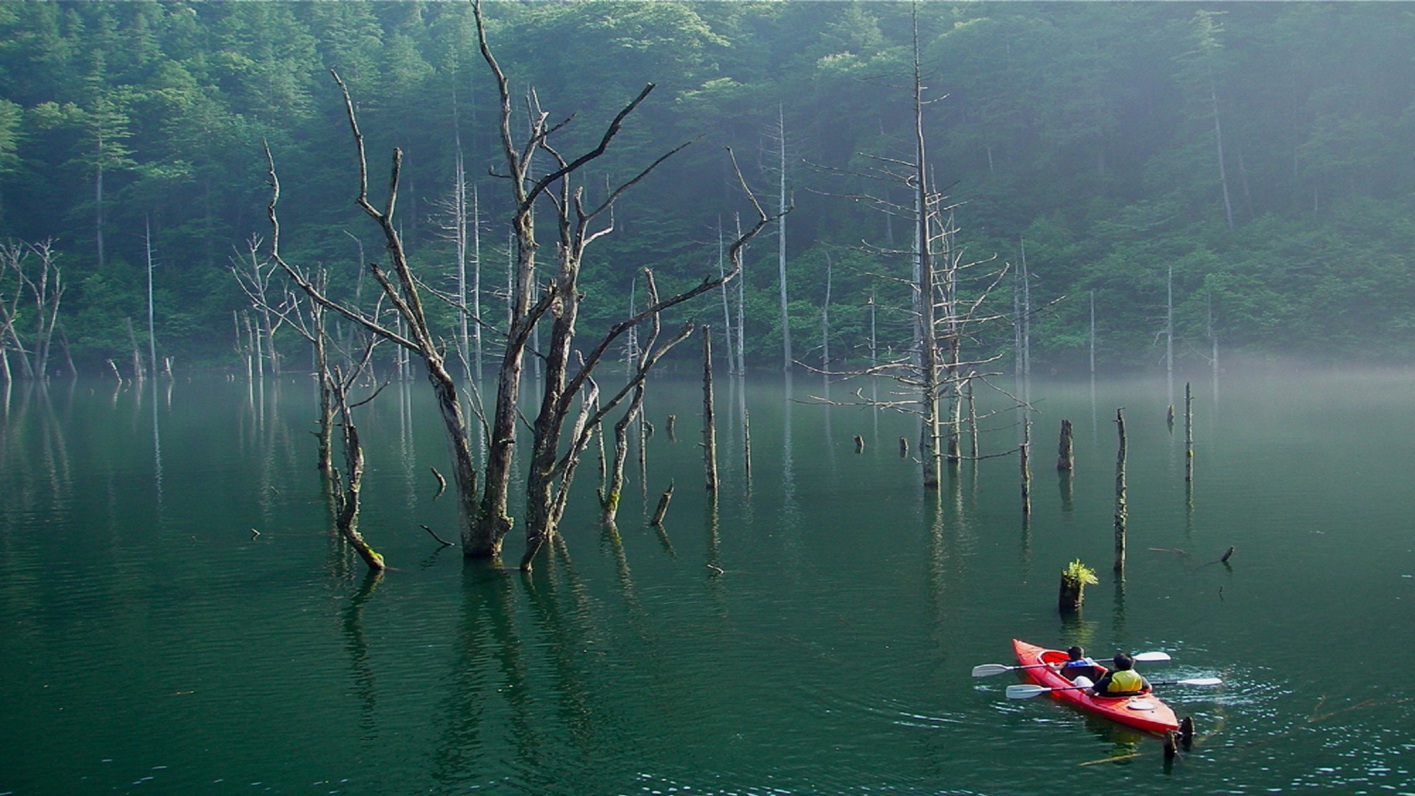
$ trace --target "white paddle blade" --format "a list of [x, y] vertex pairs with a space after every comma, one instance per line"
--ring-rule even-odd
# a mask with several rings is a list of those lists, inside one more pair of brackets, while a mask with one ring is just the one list
[[985, 677], [997, 675], [1012, 671], [1015, 667], [999, 664], [984, 664], [973, 667], [972, 674], [973, 677]]
[[1167, 653], [1155, 651], [1157, 652], [1144, 652], [1133, 655], [1133, 660], [1137, 662], [1167, 662], [1172, 660], [1170, 655]]
[[1009, 686], [1006, 690], [1006, 696], [1011, 699], [1026, 699], [1035, 697], [1055, 689], [1037, 685], [1020, 684]]
[[1210, 677], [1206, 678], [1197, 678], [1180, 680], [1176, 684], [1180, 685], [1197, 686], [1214, 686], [1222, 684], [1222, 679], [1215, 677]]

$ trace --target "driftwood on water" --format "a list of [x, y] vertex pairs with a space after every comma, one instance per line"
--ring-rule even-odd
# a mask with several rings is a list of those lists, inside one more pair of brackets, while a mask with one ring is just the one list
[[651, 526], [661, 527], [667, 511], [674, 492], [674, 484], [671, 480], [669, 485], [661, 495], [651, 522]]

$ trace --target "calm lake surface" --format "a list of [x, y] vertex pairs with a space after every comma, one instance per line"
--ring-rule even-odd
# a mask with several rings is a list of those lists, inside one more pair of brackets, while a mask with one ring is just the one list
[[[361, 529], [395, 569], [377, 581], [332, 537], [314, 463], [313, 388], [305, 381], [162, 383], [114, 390], [111, 381], [0, 389], [0, 794], [173, 793], [678, 793], [682, 794], [1415, 793], [1415, 687], [1403, 672], [1415, 645], [1415, 374], [1397, 373], [1195, 383], [1195, 483], [1186, 487], [1182, 381], [1171, 396], [1165, 382], [1034, 384], [1032, 515], [1023, 517], [1015, 455], [965, 466], [936, 493], [920, 489], [917, 463], [899, 456], [899, 437], [917, 438], [916, 424], [898, 414], [789, 402], [778, 377], [748, 382], [752, 467], [745, 473], [738, 387], [724, 375], [716, 383], [721, 494], [714, 509], [702, 488], [699, 386], [684, 382], [650, 389], [646, 480], [634, 460], [616, 535], [596, 523], [593, 453], [584, 464], [559, 551], [528, 576], [464, 562], [458, 548], [440, 548], [421, 523], [455, 541], [455, 520], [430, 468], [447, 473], [445, 445], [424, 383], [391, 388], [359, 413], [369, 461]], [[1166, 765], [1159, 742], [1086, 717], [1046, 699], [1006, 700], [1014, 675], [972, 679], [974, 664], [1009, 663], [1012, 637], [1049, 645], [1171, 653], [1172, 664], [1141, 667], [1152, 679], [1222, 676], [1220, 688], [1166, 687], [1162, 696], [1199, 726], [1195, 748]], [[1129, 556], [1122, 584], [1112, 574], [1117, 407], [1124, 407], [1129, 439]], [[1078, 618], [1056, 612], [1059, 570], [1077, 557], [1099, 572]], [[1053, 467], [1061, 419], [1074, 422], [1078, 470], [1067, 489]], [[982, 453], [1003, 453], [1021, 438], [1013, 417], [990, 419]], [[644, 522], [670, 480], [677, 488], [662, 531]], [[790, 389], [802, 402], [823, 391], [818, 379], [797, 377]], [[523, 540], [512, 534], [507, 562], [519, 560]], [[1164, 419], [1171, 402], [1182, 414], [1171, 432]]]

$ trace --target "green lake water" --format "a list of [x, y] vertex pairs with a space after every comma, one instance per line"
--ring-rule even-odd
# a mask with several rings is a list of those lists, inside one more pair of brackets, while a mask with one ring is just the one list
[[[918, 438], [905, 415], [810, 403], [821, 382], [797, 376], [790, 389], [769, 377], [748, 382], [752, 469], [745, 471], [738, 384], [718, 377], [720, 493], [714, 507], [702, 488], [699, 386], [672, 382], [651, 388], [645, 479], [634, 459], [616, 533], [599, 526], [593, 506], [596, 464], [586, 459], [558, 549], [529, 576], [468, 562], [419, 527], [456, 539], [456, 522], [430, 468], [447, 473], [445, 446], [425, 384], [395, 385], [359, 413], [369, 461], [361, 529], [395, 569], [377, 581], [331, 536], [314, 462], [313, 391], [305, 379], [258, 385], [213, 380], [115, 388], [101, 381], [0, 388], [0, 794], [378, 794], [457, 793], [676, 794], [1415, 793], [1415, 690], [1403, 669], [1415, 647], [1415, 374], [1392, 373], [1195, 383], [1195, 482], [1186, 486], [1183, 418], [1167, 428], [1166, 407], [1183, 408], [1183, 382], [1033, 383], [1032, 513], [1023, 516], [1016, 455], [965, 465], [935, 493], [920, 489], [917, 463], [899, 455], [899, 437]], [[1151, 679], [1222, 676], [1219, 688], [1164, 687], [1160, 694], [1199, 727], [1196, 746], [1167, 764], [1159, 741], [1083, 716], [1047, 699], [1006, 700], [1014, 675], [972, 679], [974, 664], [1009, 663], [1012, 637], [1049, 645], [1169, 652], [1173, 662], [1142, 667]], [[1117, 407], [1124, 407], [1128, 436], [1128, 557], [1123, 583], [1112, 572]], [[1078, 617], [1056, 612], [1059, 570], [1078, 557], [1099, 572]], [[1053, 467], [1061, 419], [1074, 422], [1078, 470], [1067, 486]], [[982, 454], [1001, 454], [1019, 443], [1015, 417], [987, 419]], [[662, 530], [644, 522], [670, 481], [676, 490]], [[511, 535], [507, 563], [520, 559], [521, 536]]]

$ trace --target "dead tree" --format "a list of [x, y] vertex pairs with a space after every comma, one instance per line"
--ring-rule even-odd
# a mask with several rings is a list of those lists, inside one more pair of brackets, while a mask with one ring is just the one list
[[[1007, 316], [987, 310], [991, 296], [1009, 270], [1006, 265], [985, 272], [977, 268], [995, 262], [991, 257], [976, 261], [966, 260], [952, 212], [956, 208], [935, 182], [926, 135], [925, 110], [930, 101], [926, 99], [916, 20], [910, 101], [912, 106], [912, 152], [907, 158], [872, 157], [875, 167], [867, 173], [850, 175], [886, 184], [882, 192], [848, 196], [853, 201], [868, 204], [890, 216], [906, 217], [914, 227], [913, 246], [907, 253], [913, 270], [909, 278], [877, 273], [876, 278], [904, 285], [910, 295], [914, 329], [913, 348], [901, 357], [873, 363], [866, 369], [836, 375], [892, 378], [901, 388], [892, 396], [882, 398], [857, 390], [855, 403], [913, 413], [920, 417], [920, 457], [924, 487], [938, 488], [944, 462], [961, 462], [962, 411], [965, 386], [975, 379], [987, 379], [981, 369], [1001, 354], [972, 359], [965, 357], [963, 343], [987, 326], [1010, 321]], [[911, 201], [905, 204], [891, 200], [889, 187], [907, 187]], [[888, 257], [905, 253], [875, 248], [874, 255]]]
[[1114, 531], [1114, 563], [1113, 568], [1119, 578], [1123, 578], [1126, 555], [1126, 539], [1128, 514], [1126, 469], [1127, 465], [1127, 439], [1123, 407], [1117, 409], [1115, 421], [1117, 425], [1118, 439], [1115, 486]]
[[[22, 379], [43, 380], [48, 377], [48, 361], [54, 336], [58, 330], [58, 317], [64, 290], [64, 285], [52, 239], [39, 243], [0, 242], [0, 358], [6, 379], [12, 379], [7, 350], [15, 350], [19, 361]], [[31, 327], [20, 329], [20, 320], [32, 311]], [[21, 304], [28, 305], [26, 310], [20, 311]]]
[[[338, 349], [337, 339], [330, 334], [327, 323], [325, 306], [314, 301], [304, 301], [287, 288], [277, 308], [283, 323], [287, 323], [310, 344], [313, 357], [314, 372], [319, 394], [319, 411], [315, 435], [318, 441], [317, 470], [327, 475], [333, 472], [333, 448], [334, 430], [339, 410], [336, 397], [335, 365], [331, 362], [331, 349]], [[328, 293], [328, 272], [321, 267], [311, 277], [312, 284], [322, 293]], [[355, 373], [363, 373], [367, 366], [361, 366]], [[370, 315], [377, 317], [379, 313], [376, 309]]]
[[[512, 523], [508, 508], [517, 426], [522, 416], [518, 403], [526, 351], [538, 322], [549, 317], [551, 340], [542, 352], [545, 364], [544, 390], [534, 423], [526, 485], [526, 550], [521, 566], [527, 570], [541, 546], [554, 536], [580, 456], [607, 412], [616, 408], [647, 375], [648, 362], [611, 400], [599, 404], [591, 371], [623, 334], [661, 312], [722, 285], [738, 273], [741, 246], [771, 221], [757, 204], [758, 222], [732, 246], [734, 269], [653, 304], [614, 325], [576, 361], [572, 361], [579, 296], [578, 279], [585, 246], [613, 229], [611, 211], [616, 200], [686, 144], [669, 151], [636, 175], [613, 188], [597, 205], [587, 202], [584, 190], [572, 184], [577, 173], [604, 153], [626, 120], [654, 89], [650, 83], [614, 117], [592, 149], [574, 158], [565, 158], [554, 147], [550, 138], [571, 120], [550, 125], [533, 92], [528, 96], [528, 136], [520, 143], [512, 138], [512, 104], [508, 81], [487, 44], [479, 3], [473, 5], [481, 51], [497, 83], [500, 99], [499, 125], [512, 201], [513, 256], [508, 325], [491, 417], [479, 416], [487, 429], [489, 442], [480, 492], [467, 425], [456, 385], [447, 368], [443, 348], [424, 311], [418, 281], [410, 269], [394, 217], [402, 162], [402, 151], [394, 149], [387, 196], [381, 208], [369, 200], [367, 161], [353, 101], [336, 73], [357, 154], [359, 189], [355, 203], [381, 230], [390, 264], [371, 263], [367, 266], [394, 318], [391, 323], [354, 305], [333, 300], [307, 273], [284, 260], [279, 253], [278, 182], [273, 158], [267, 149], [272, 192], [269, 214], [272, 225], [271, 256], [313, 302], [420, 359], [432, 385], [452, 451], [453, 478], [459, 502], [465, 556], [498, 559]], [[537, 283], [535, 209], [544, 202], [554, 208], [557, 249], [556, 270], [544, 284]], [[551, 159], [550, 169], [532, 170], [532, 160], [537, 154]]]
[[[570, 343], [575, 333], [573, 319], [559, 314], [552, 325], [551, 347], [546, 353], [546, 374], [541, 409], [534, 423], [532, 459], [527, 481], [527, 547], [520, 566], [527, 571], [540, 547], [553, 538], [561, 517], [576, 467], [593, 434], [606, 416], [642, 386], [651, 369], [668, 350], [687, 338], [693, 330], [691, 322], [645, 358], [621, 389], [607, 401], [581, 400], [579, 414], [571, 415], [575, 397], [582, 389], [598, 389], [591, 377], [592, 372], [625, 333], [645, 322], [655, 323], [663, 311], [720, 287], [740, 272], [743, 246], [772, 221], [751, 192], [733, 158], [733, 167], [743, 191], [756, 210], [757, 222], [733, 242], [729, 250], [730, 271], [705, 278], [695, 286], [669, 297], [653, 300], [646, 308], [611, 326], [585, 354], [573, 370], [566, 367]], [[572, 206], [563, 186], [556, 205], [560, 222], [560, 281], [552, 283], [552, 291], [572, 295], [584, 244], [599, 236], [586, 233], [587, 222], [610, 208], [610, 203], [680, 148], [668, 153], [614, 191], [595, 210], [587, 212], [577, 191], [574, 197], [574, 222], [567, 224], [566, 209]], [[566, 270], [571, 259], [575, 268]]]
[[330, 470], [336, 529], [372, 571], [381, 572], [386, 569], [384, 557], [373, 549], [363, 537], [358, 528], [361, 487], [365, 461], [358, 430], [353, 418], [353, 409], [374, 399], [383, 387], [378, 387], [367, 399], [354, 403], [349, 402], [349, 392], [365, 371], [378, 338], [371, 337], [361, 360], [347, 371], [337, 366], [326, 375], [333, 405], [338, 413], [345, 467], [342, 471], [336, 468]]
[[[239, 250], [231, 259], [229, 269], [249, 300], [256, 315], [257, 325], [256, 331], [261, 342], [258, 348], [268, 360], [271, 375], [279, 376], [281, 372], [280, 361], [274, 338], [285, 321], [285, 307], [281, 302], [289, 296], [272, 285], [273, 278], [281, 270], [277, 264], [261, 255], [264, 245], [263, 238], [253, 234], [247, 239], [244, 252]], [[266, 364], [257, 362], [257, 367], [264, 369]]]
[[[512, 139], [512, 101], [508, 80], [487, 43], [479, 2], [474, 4], [480, 50], [495, 79], [500, 99], [500, 136], [514, 208], [512, 222], [516, 253], [510, 326], [491, 419], [490, 445], [477, 534], [467, 554], [497, 556], [511, 522], [507, 512], [520, 383], [527, 339], [543, 315], [550, 318], [550, 340], [543, 352], [545, 372], [540, 408], [534, 420], [526, 488], [526, 550], [521, 566], [527, 570], [541, 546], [553, 538], [579, 458], [601, 420], [642, 382], [648, 370], [642, 366], [625, 387], [594, 411], [595, 401], [577, 399], [581, 390], [593, 385], [591, 373], [622, 334], [665, 310], [717, 288], [738, 274], [741, 247], [771, 220], [757, 204], [758, 223], [732, 246], [733, 268], [727, 273], [706, 278], [696, 286], [655, 303], [609, 328], [596, 344], [586, 347], [582, 363], [571, 364], [579, 300], [578, 280], [586, 246], [613, 230], [612, 207], [624, 194], [688, 144], [675, 147], [617, 186], [607, 188], [603, 199], [593, 204], [575, 181], [581, 170], [604, 154], [626, 121], [655, 88], [649, 83], [614, 116], [593, 148], [571, 159], [554, 148], [552, 137], [572, 121], [572, 117], [551, 125], [534, 92], [528, 94], [528, 134], [522, 142]], [[539, 201], [552, 205], [557, 239], [555, 271], [533, 305], [536, 242], [534, 213]], [[552, 160], [548, 174], [532, 179], [532, 158], [541, 154]]]
[[[631, 390], [628, 407], [613, 427], [614, 439], [612, 458], [606, 467], [605, 482], [599, 491], [603, 523], [610, 524], [615, 521], [624, 483], [624, 469], [628, 453], [628, 430], [641, 415], [645, 386], [641, 378]], [[660, 318], [655, 314], [645, 322], [649, 327], [648, 333], [637, 351], [633, 365], [635, 373], [647, 373], [660, 358], [685, 338], [690, 326], [660, 346], [658, 340], [661, 330]], [[655, 305], [661, 300], [651, 271], [644, 269], [649, 305]]]
[[279, 252], [280, 232], [277, 210], [280, 188], [273, 156], [266, 148], [272, 193], [268, 211], [273, 230], [270, 243], [271, 257], [314, 303], [341, 315], [373, 335], [397, 345], [421, 360], [435, 395], [451, 449], [453, 464], [452, 468], [464, 524], [464, 541], [471, 535], [477, 495], [477, 479], [468, 430], [454, 380], [447, 368], [443, 350], [425, 313], [416, 278], [411, 271], [394, 218], [402, 166], [402, 151], [394, 149], [387, 196], [382, 208], [375, 206], [368, 197], [368, 170], [362, 136], [348, 89], [336, 73], [331, 72], [342, 94], [357, 154], [359, 185], [356, 204], [377, 225], [383, 235], [389, 262], [387, 267], [373, 261], [366, 266], [393, 312], [396, 324], [389, 324], [351, 304], [332, 299], [306, 272], [285, 261]]

